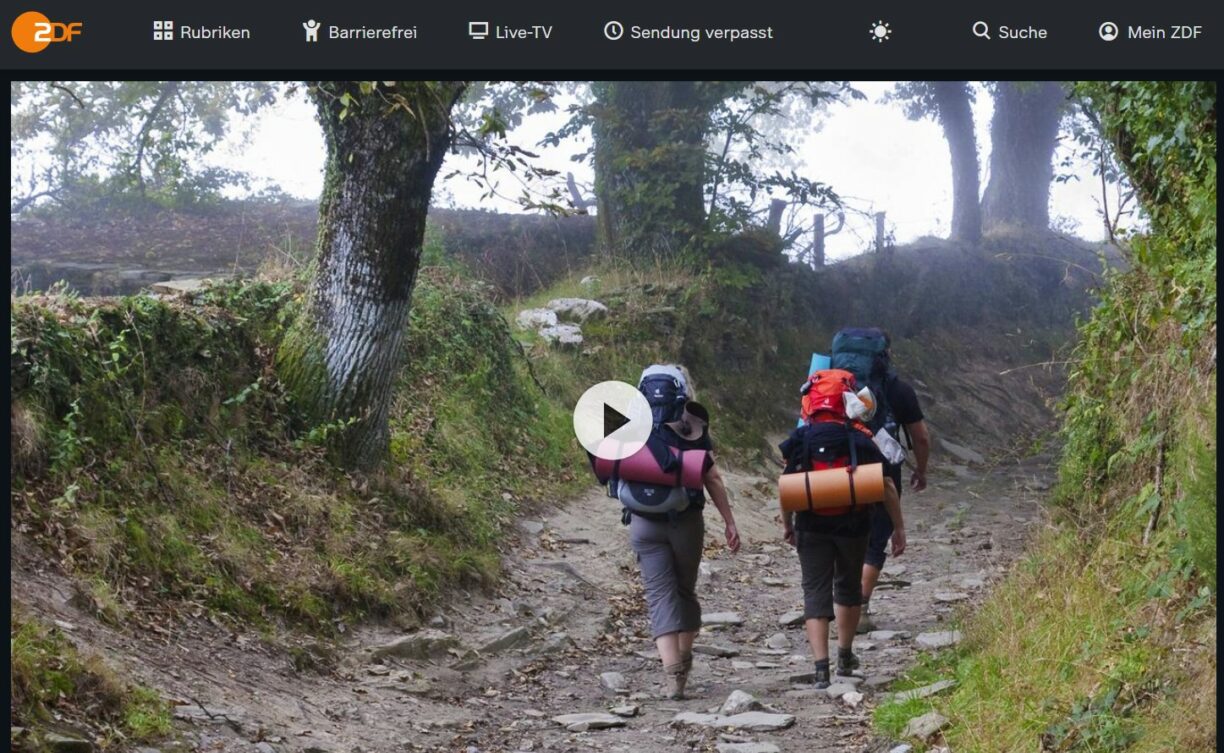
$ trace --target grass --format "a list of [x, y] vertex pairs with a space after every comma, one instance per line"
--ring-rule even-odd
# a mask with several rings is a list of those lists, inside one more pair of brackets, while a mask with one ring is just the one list
[[360, 479], [338, 472], [323, 459], [323, 450], [294, 431], [290, 409], [270, 375], [271, 357], [293, 293], [277, 283], [218, 289], [203, 309], [139, 297], [88, 302], [71, 296], [20, 297], [13, 304], [16, 475], [11, 496], [14, 522], [79, 579], [82, 604], [109, 623], [123, 624], [137, 602], [155, 601], [170, 612], [206, 610], [221, 619], [263, 627], [281, 620], [329, 635], [339, 622], [379, 616], [411, 624], [453, 588], [489, 585], [498, 573], [500, 531], [521, 504], [557, 498], [576, 482], [580, 455], [573, 451], [568, 408], [549, 400], [537, 387], [504, 322], [477, 286], [438, 269], [421, 275], [392, 422], [392, 468]]
[[48, 730], [58, 730], [89, 738], [103, 750], [116, 750], [164, 737], [171, 732], [170, 705], [150, 689], [122, 681], [97, 657], [80, 654], [59, 629], [26, 615], [18, 604], [11, 603], [10, 630], [10, 665], [11, 725], [25, 730], [16, 743], [17, 748], [39, 750], [41, 736]]

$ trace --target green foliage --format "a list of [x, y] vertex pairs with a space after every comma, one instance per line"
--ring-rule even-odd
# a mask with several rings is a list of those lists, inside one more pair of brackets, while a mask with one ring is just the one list
[[21, 745], [36, 749], [42, 731], [70, 723], [100, 743], [103, 750], [122, 749], [134, 743], [157, 740], [171, 732], [170, 705], [150, 689], [121, 682], [98, 658], [81, 656], [59, 629], [25, 616], [16, 604], [12, 604], [10, 620], [10, 684], [12, 725], [28, 728]]
[[246, 175], [204, 166], [204, 159], [228, 134], [236, 117], [247, 115], [276, 101], [279, 86], [264, 82], [231, 82], [79, 81], [75, 82], [16, 82], [11, 85], [13, 158], [17, 174], [29, 177], [13, 184], [14, 212], [45, 201], [80, 210], [98, 201], [126, 201], [135, 206], [161, 205], [180, 208], [218, 200], [222, 187], [245, 184]]
[[1109, 514], [1120, 507], [1132, 510], [1129, 531], [1141, 530], [1149, 518], [1165, 513], [1159, 520], [1173, 522], [1170, 572], [1186, 572], [1190, 567], [1214, 580], [1214, 567], [1193, 544], [1187, 521], [1214, 514], [1214, 500], [1206, 503], [1199, 466], [1214, 456], [1214, 446], [1204, 443], [1200, 421], [1191, 420], [1208, 384], [1215, 384], [1204, 367], [1206, 350], [1214, 339], [1216, 297], [1214, 84], [1157, 83], [1143, 84], [1082, 84], [1078, 88], [1100, 114], [1101, 124], [1143, 197], [1153, 223], [1152, 235], [1134, 239], [1131, 251], [1132, 269], [1108, 273], [1100, 305], [1082, 326], [1066, 398], [1065, 446], [1059, 502], [1070, 514]]
[[1127, 251], [1131, 268], [1105, 272], [1100, 304], [1081, 325], [1064, 403], [1063, 453], [1055, 505], [1062, 525], [1046, 533], [966, 625], [966, 658], [958, 667], [958, 690], [934, 704], [955, 722], [945, 736], [955, 751], [989, 751], [1040, 748], [1052, 751], [1149, 751], [1214, 749], [1216, 444], [1215, 413], [1216, 258], [1215, 84], [1210, 82], [1092, 82], [1077, 85], [1139, 194], [1153, 225], [1149, 235], [1133, 239]]
[[122, 623], [132, 602], [150, 599], [205, 608], [218, 618], [268, 624], [278, 616], [327, 633], [342, 621], [370, 615], [407, 619], [453, 587], [488, 584], [496, 572], [498, 530], [519, 501], [546, 498], [575, 477], [568, 410], [545, 399], [483, 285], [452, 279], [436, 268], [420, 280], [393, 414], [397, 466], [370, 478], [339, 475], [318, 447], [345, 422], [309, 424], [278, 379], [272, 353], [283, 352], [301, 296], [291, 284], [248, 283], [209, 289], [192, 305], [144, 297], [88, 302], [65, 296], [16, 298], [11, 313], [15, 429], [29, 438], [16, 443], [46, 458], [15, 458], [12, 500], [14, 530], [25, 531], [82, 582], [85, 601], [102, 619]]

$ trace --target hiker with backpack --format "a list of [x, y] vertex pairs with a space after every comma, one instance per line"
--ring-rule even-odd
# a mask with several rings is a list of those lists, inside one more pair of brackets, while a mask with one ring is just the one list
[[[693, 399], [692, 381], [684, 367], [676, 365], [653, 365], [643, 370], [638, 387], [650, 403], [654, 426], [646, 446], [661, 470], [677, 475], [670, 485], [617, 478], [618, 466], [609, 481], [609, 492], [623, 503], [622, 522], [629, 526], [629, 538], [640, 568], [648, 609], [651, 632], [664, 668], [670, 699], [683, 699], [693, 660], [692, 646], [701, 626], [701, 608], [695, 591], [704, 542], [704, 511], [707, 491], [724, 522], [728, 549], [734, 553], [740, 548], [740, 539], [721, 475], [713, 460], [708, 411]], [[687, 473], [690, 458], [700, 462], [699, 475]]]
[[[907, 545], [897, 492], [892, 480], [883, 476], [884, 457], [864, 421], [864, 413], [871, 413], [875, 401], [868, 391], [860, 391], [853, 374], [845, 370], [829, 369], [814, 372], [804, 385], [800, 426], [779, 447], [787, 463], [783, 474], [803, 474], [803, 484], [787, 485], [806, 494], [806, 507], [788, 508], [787, 492], [780, 482], [783, 499], [783, 538], [795, 548], [801, 565], [805, 628], [815, 663], [814, 681], [817, 689], [830, 686], [829, 632], [831, 620], [837, 623], [838, 656], [836, 674], [850, 677], [860, 664], [852, 649], [861, 609], [861, 575], [870, 532], [872, 511], [881, 507], [894, 523], [893, 554], [901, 554]], [[823, 477], [835, 479], [836, 486], [813, 488], [810, 472], [835, 471]], [[875, 472], [878, 495], [868, 499], [869, 471]], [[847, 410], [853, 405], [861, 412], [853, 416]]]
[[[930, 446], [930, 437], [917, 396], [912, 386], [898, 377], [891, 358], [891, 338], [886, 331], [876, 328], [844, 328], [834, 336], [831, 360], [832, 367], [850, 371], [877, 396], [877, 412], [868, 427], [879, 436], [882, 432], [899, 441], [907, 436], [914, 453], [915, 464], [911, 471], [910, 487], [915, 493], [926, 489], [926, 477]], [[861, 579], [863, 605], [858, 627], [859, 632], [868, 632], [876, 628], [870, 614], [870, 600], [886, 560], [886, 547], [893, 534], [893, 520], [879, 505], [871, 513], [871, 526]], [[897, 462], [886, 462], [885, 471], [897, 490], [899, 500], [902, 489], [902, 470], [904, 451]]]

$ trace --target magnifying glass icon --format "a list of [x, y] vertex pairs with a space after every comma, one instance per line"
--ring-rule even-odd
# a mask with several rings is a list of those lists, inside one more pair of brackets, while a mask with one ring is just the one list
[[972, 26], [972, 32], [976, 37], [990, 39], [990, 29], [988, 23], [983, 21], [977, 21]]

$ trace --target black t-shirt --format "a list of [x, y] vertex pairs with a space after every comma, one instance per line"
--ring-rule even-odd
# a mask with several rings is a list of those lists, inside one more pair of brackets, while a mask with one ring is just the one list
[[912, 386], [899, 378], [893, 378], [886, 386], [886, 398], [893, 416], [901, 427], [922, 421], [924, 417], [916, 394]]
[[[925, 420], [916, 393], [911, 385], [899, 378], [893, 378], [886, 384], [886, 398], [890, 412], [898, 425], [895, 439], [904, 445], [904, 427]], [[902, 489], [901, 472], [901, 465], [885, 464], [886, 475], [893, 480], [899, 495]]]

